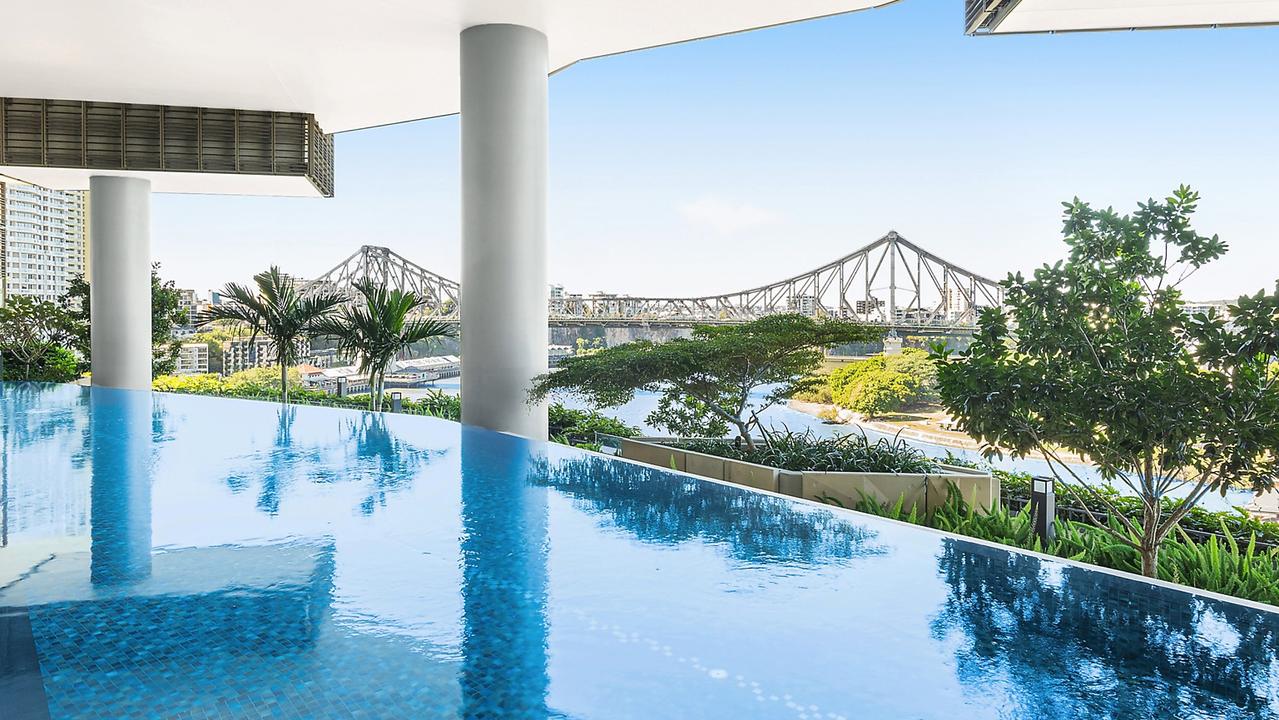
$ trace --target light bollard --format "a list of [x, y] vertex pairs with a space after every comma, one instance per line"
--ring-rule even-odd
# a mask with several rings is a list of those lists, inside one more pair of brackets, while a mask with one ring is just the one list
[[1055, 479], [1050, 477], [1033, 477], [1031, 485], [1031, 499], [1033, 527], [1034, 533], [1040, 540], [1041, 546], [1045, 547], [1054, 540], [1055, 536], [1054, 522], [1055, 518]]
[[391, 393], [391, 412], [398, 413], [402, 412], [403, 403], [402, 392], [396, 391]]

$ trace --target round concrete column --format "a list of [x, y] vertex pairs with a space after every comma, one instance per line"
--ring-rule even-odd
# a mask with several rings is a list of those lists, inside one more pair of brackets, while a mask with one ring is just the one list
[[526, 400], [531, 378], [547, 370], [547, 309], [546, 229], [548, 130], [547, 95], [547, 39], [541, 32], [523, 26], [495, 24], [470, 27], [461, 34], [462, 264], [461, 290], [462, 418], [465, 423], [540, 439], [547, 438], [546, 405], [530, 406]]
[[90, 278], [92, 383], [97, 386], [137, 389], [150, 389], [152, 369], [150, 249], [150, 182], [144, 179], [94, 175], [90, 180]]

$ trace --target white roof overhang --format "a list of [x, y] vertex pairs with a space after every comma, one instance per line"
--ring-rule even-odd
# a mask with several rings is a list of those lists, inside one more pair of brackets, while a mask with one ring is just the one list
[[547, 33], [552, 71], [588, 58], [875, 7], [895, 0], [409, 0], [218, 0], [44, 0], [4, 5], [0, 20], [8, 30], [0, 47], [0, 96], [314, 113], [323, 131], [332, 133], [455, 113], [459, 110], [459, 37], [463, 28], [500, 22], [529, 26]]

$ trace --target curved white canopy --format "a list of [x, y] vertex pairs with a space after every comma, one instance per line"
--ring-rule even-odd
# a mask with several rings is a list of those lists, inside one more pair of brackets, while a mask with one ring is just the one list
[[548, 34], [551, 69], [559, 69], [588, 58], [884, 5], [892, 0], [356, 0], [43, 0], [6, 4], [0, 10], [0, 21], [6, 29], [0, 48], [0, 96], [198, 106], [314, 113], [325, 132], [337, 132], [454, 113], [459, 109], [459, 33], [468, 26], [495, 22], [531, 26]]

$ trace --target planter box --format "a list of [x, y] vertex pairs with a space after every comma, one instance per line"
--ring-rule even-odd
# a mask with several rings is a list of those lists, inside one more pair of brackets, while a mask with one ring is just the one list
[[941, 465], [937, 473], [911, 474], [804, 471], [791, 471], [695, 452], [662, 444], [661, 439], [651, 438], [634, 439], [609, 437], [607, 444], [616, 447], [619, 456], [647, 464], [750, 487], [813, 500], [827, 500], [850, 508], [859, 503], [863, 494], [882, 503], [894, 503], [904, 496], [903, 509], [915, 508], [919, 513], [928, 513], [945, 503], [950, 485], [954, 485], [968, 503], [980, 511], [998, 507], [1000, 500], [1000, 482], [988, 473], [969, 468]]

